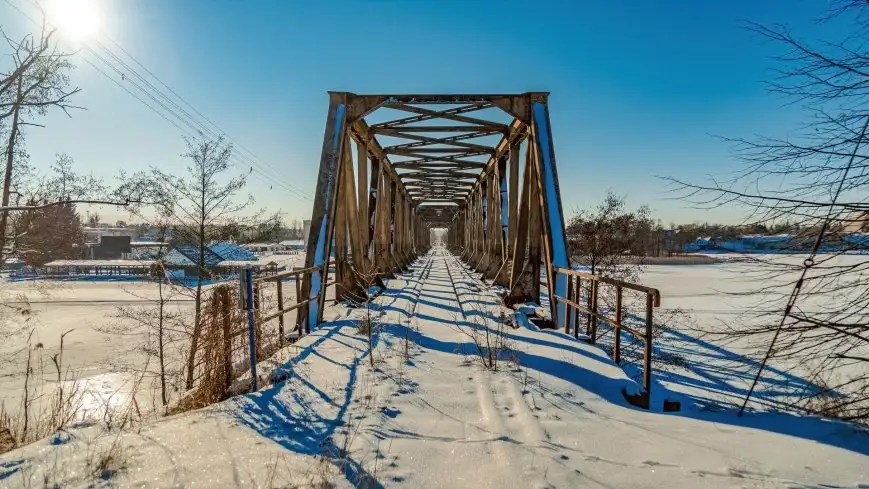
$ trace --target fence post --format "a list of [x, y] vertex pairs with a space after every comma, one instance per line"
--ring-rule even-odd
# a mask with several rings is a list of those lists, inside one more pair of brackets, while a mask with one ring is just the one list
[[236, 310], [231, 302], [232, 296], [227, 294], [220, 310], [222, 317], [223, 354], [224, 372], [224, 392], [229, 392], [232, 382], [233, 375], [232, 368], [232, 329], [233, 319], [238, 317], [236, 315]]
[[617, 286], [616, 289], [615, 322], [615, 334], [613, 346], [613, 357], [614, 361], [618, 366], [620, 363], [621, 332], [622, 310], [622, 293], [623, 291], [622, 286]]
[[591, 325], [591, 342], [592, 344], [596, 343], [598, 324], [598, 290], [599, 284], [598, 280], [593, 280], [591, 286], [592, 286], [591, 295], [590, 299], [592, 303], [590, 308], [592, 312], [591, 316], [592, 320]]
[[255, 306], [254, 294], [253, 273], [252, 267], [247, 267], [245, 271], [246, 279], [247, 293], [249, 302], [249, 306], [247, 311], [248, 317], [249, 341], [250, 370], [251, 374], [251, 391], [257, 391], [256, 354], [255, 314], [254, 308]]
[[651, 378], [652, 348], [653, 311], [653, 294], [647, 293], [646, 308], [646, 326], [644, 352], [644, 366], [643, 381], [646, 392], [650, 400]]
[[284, 310], [282, 279], [277, 279], [277, 295], [278, 309], [280, 313], [278, 317], [279, 323], [279, 346], [283, 348], [285, 339], [284, 318], [283, 310]]

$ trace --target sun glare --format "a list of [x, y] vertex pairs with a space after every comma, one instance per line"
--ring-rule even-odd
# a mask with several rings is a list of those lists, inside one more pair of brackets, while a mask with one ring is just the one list
[[49, 0], [46, 6], [49, 22], [58, 28], [59, 32], [75, 40], [81, 40], [95, 34], [100, 29], [100, 15], [95, 0]]

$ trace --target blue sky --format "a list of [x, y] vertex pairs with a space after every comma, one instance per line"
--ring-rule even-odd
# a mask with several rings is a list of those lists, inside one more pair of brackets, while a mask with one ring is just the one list
[[[308, 218], [312, 203], [285, 188], [290, 184], [313, 195], [327, 105], [326, 90], [345, 90], [360, 93], [447, 93], [548, 91], [564, 210], [596, 204], [609, 189], [626, 196], [631, 206], [648, 204], [664, 222], [739, 221], [739, 209], [696, 210], [666, 193], [667, 185], [655, 176], [673, 176], [701, 183], [708, 176], [723, 177], [740, 166], [716, 135], [749, 136], [755, 132], [782, 137], [800, 121], [800, 110], [767, 93], [761, 81], [770, 78], [770, 56], [778, 51], [741, 27], [744, 20], [786, 24], [805, 39], [831, 37], [833, 26], [815, 24], [827, 2], [804, 0], [735, 1], [722, 2], [678, 0], [638, 1], [366, 1], [96, 0], [102, 21], [100, 29], [244, 147], [269, 169], [249, 181], [258, 204], [285, 211], [289, 218]], [[106, 177], [151, 165], [181, 170], [183, 143], [178, 130], [94, 69], [82, 56], [103, 69], [119, 84], [130, 84], [82, 49], [72, 80], [83, 89], [76, 102], [86, 108], [69, 119], [57, 113], [44, 119], [47, 128], [28, 128], [28, 149], [37, 167], [49, 163], [56, 152], [67, 152], [79, 166]], [[14, 33], [33, 25], [4, 2], [0, 2], [0, 25]], [[8, 0], [26, 11], [30, 0]], [[120, 53], [104, 36], [97, 40]], [[285, 186], [274, 184], [274, 173]]]

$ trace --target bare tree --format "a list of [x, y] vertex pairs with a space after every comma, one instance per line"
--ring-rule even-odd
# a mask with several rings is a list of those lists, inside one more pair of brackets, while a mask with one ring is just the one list
[[[73, 69], [69, 54], [59, 50], [53, 39], [55, 31], [43, 24], [38, 35], [28, 34], [18, 41], [1, 32], [11, 53], [8, 59], [12, 62], [9, 70], [1, 74], [0, 85], [0, 128], [4, 133], [4, 152], [5, 166], [2, 197], [2, 207], [9, 206], [16, 158], [22, 157], [22, 152], [15, 149], [23, 142], [23, 126], [39, 126], [30, 119], [47, 114], [50, 109], [59, 109], [69, 114], [68, 110], [76, 107], [70, 103], [72, 96], [79, 92], [79, 88], [70, 86], [69, 72]], [[4, 210], [0, 215], [0, 230], [7, 230], [8, 212]], [[6, 248], [6, 232], [0, 232], [0, 251]]]
[[[159, 386], [160, 398], [163, 408], [169, 404], [169, 386], [175, 380], [180, 378], [183, 368], [173, 366], [172, 359], [176, 357], [180, 346], [186, 336], [182, 326], [182, 316], [178, 308], [172, 306], [180, 291], [172, 285], [164, 260], [167, 249], [158, 245], [157, 255], [153, 257], [155, 264], [152, 270], [152, 279], [156, 286], [156, 297], [136, 291], [127, 291], [147, 304], [134, 306], [124, 305], [117, 307], [116, 317], [126, 320], [136, 326], [131, 329], [128, 324], [114, 324], [102, 329], [106, 332], [121, 335], [141, 335], [144, 331], [144, 340], [134, 348], [143, 352], [150, 358], [155, 358], [156, 362], [145, 361], [144, 367], [137, 366], [133, 368], [145, 368], [144, 375], [153, 376]], [[170, 226], [167, 220], [160, 219], [151, 224], [157, 231], [157, 239], [159, 243], [164, 243]], [[153, 364], [156, 371], [146, 370]]]
[[588, 267], [590, 272], [625, 281], [637, 281], [642, 271], [642, 253], [637, 250], [643, 247], [641, 243], [650, 229], [655, 226], [649, 208], [644, 206], [635, 211], [627, 211], [624, 199], [609, 191], [603, 202], [591, 210], [580, 210], [571, 219], [567, 227], [570, 253], [581, 264]]
[[841, 38], [806, 42], [783, 26], [748, 25], [751, 31], [782, 49], [775, 59], [775, 75], [768, 85], [770, 90], [805, 109], [805, 122], [788, 138], [729, 139], [745, 166], [729, 179], [702, 184], [672, 180], [680, 191], [702, 208], [730, 204], [745, 208], [748, 222], [758, 225], [788, 222], [792, 230], [793, 250], [807, 250], [802, 259], [754, 257], [754, 268], [764, 286], [750, 292], [763, 300], [755, 308], [769, 313], [749, 321], [705, 328], [704, 332], [723, 344], [758, 344], [752, 352], [761, 363], [752, 392], [768, 362], [802, 376], [807, 380], [792, 405], [818, 414], [865, 421], [869, 416], [869, 294], [865, 285], [869, 261], [867, 255], [849, 255], [853, 251], [866, 248], [869, 241], [864, 233], [869, 205], [865, 199], [869, 188], [869, 114], [866, 103], [869, 92], [869, 47], [863, 42], [869, 25], [869, 5], [865, 1], [841, 0], [820, 20], [840, 24]]
[[[196, 279], [190, 290], [195, 303], [193, 323], [190, 329], [190, 347], [187, 360], [186, 379], [186, 389], [193, 386], [196, 352], [198, 348], [202, 325], [203, 284], [211, 277], [215, 263], [210, 258], [209, 246], [213, 240], [219, 239], [225, 226], [236, 221], [238, 214], [254, 202], [251, 196], [240, 198], [240, 193], [246, 184], [247, 173], [227, 178], [233, 164], [229, 161], [233, 147], [221, 138], [212, 141], [202, 137], [198, 139], [185, 139], [188, 150], [182, 156], [189, 160], [185, 176], [177, 176], [156, 168], [127, 177], [122, 175], [122, 179], [126, 180], [125, 192], [148, 196], [159, 212], [171, 225], [175, 242], [195, 247]], [[255, 217], [250, 220], [259, 222]]]

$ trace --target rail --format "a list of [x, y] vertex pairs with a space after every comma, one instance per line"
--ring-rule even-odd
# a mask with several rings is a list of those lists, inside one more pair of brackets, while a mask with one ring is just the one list
[[[658, 289], [600, 276], [595, 274], [556, 267], [555, 272], [565, 276], [567, 280], [566, 297], [554, 295], [555, 301], [565, 305], [565, 315], [556, 319], [563, 324], [565, 333], [569, 334], [572, 323], [574, 337], [579, 339], [580, 315], [584, 315], [586, 319], [586, 338], [592, 345], [598, 341], [598, 325], [602, 322], [612, 327], [614, 335], [611, 355], [616, 364], [621, 364], [622, 342], [622, 331], [643, 342], [643, 386], [644, 392], [637, 396], [624, 395], [628, 401], [641, 407], [648, 408], [651, 389], [654, 308], [660, 307], [660, 293]], [[623, 297], [625, 289], [639, 292], [645, 295], [644, 331], [640, 331], [624, 324]], [[599, 308], [599, 301], [601, 284], [615, 288], [615, 304], [612, 311], [614, 318], [608, 315]], [[583, 280], [589, 282], [586, 305], [582, 305]]]

